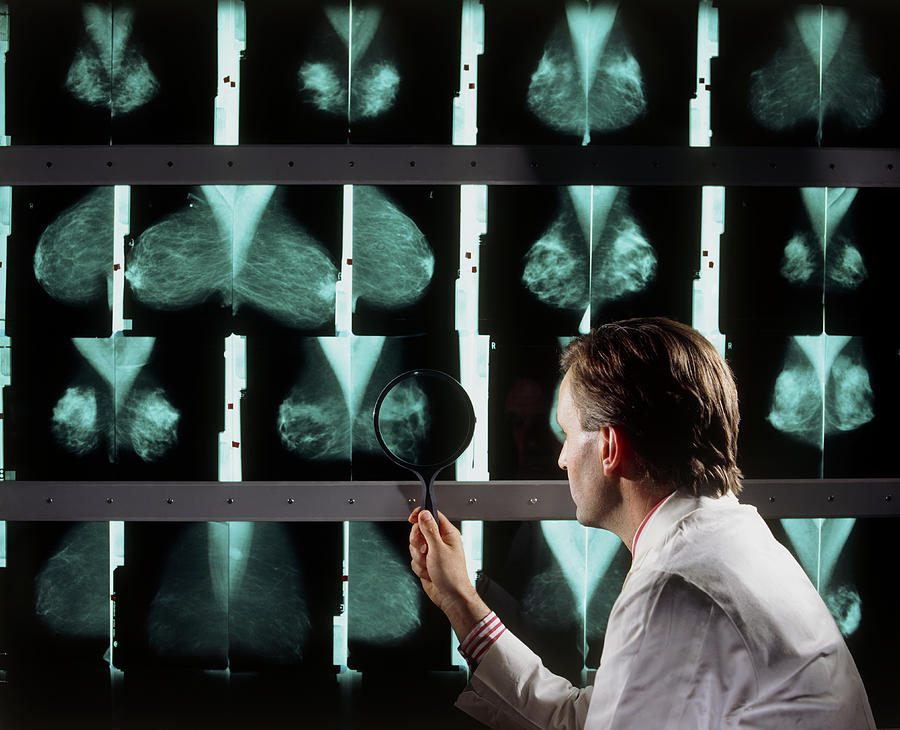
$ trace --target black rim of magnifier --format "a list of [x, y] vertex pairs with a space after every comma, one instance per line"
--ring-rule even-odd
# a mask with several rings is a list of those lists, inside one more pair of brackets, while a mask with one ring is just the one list
[[[397, 464], [418, 473], [422, 470], [435, 470], [439, 471], [457, 460], [467, 448], [474, 434], [475, 426], [475, 415], [471, 400], [462, 385], [454, 378], [443, 371], [421, 368], [404, 372], [395, 377], [383, 388], [376, 401], [373, 412], [374, 427], [376, 438], [382, 450], [388, 458]], [[394, 386], [400, 382], [420, 375], [424, 375], [449, 382], [458, 389], [461, 396], [460, 401], [465, 404], [468, 421], [465, 437], [460, 441], [452, 455], [444, 460], [430, 464], [419, 464], [406, 461], [396, 456], [386, 444], [381, 434], [379, 423], [379, 415], [383, 402]]]

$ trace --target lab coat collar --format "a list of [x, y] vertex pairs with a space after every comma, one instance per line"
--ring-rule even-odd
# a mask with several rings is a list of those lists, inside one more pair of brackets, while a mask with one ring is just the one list
[[635, 543], [632, 565], [632, 570], [639, 568], [644, 559], [650, 551], [664, 542], [672, 532], [675, 525], [695, 510], [706, 507], [732, 505], [737, 503], [737, 498], [730, 493], [721, 497], [697, 497], [688, 490], [681, 487], [664, 499], [647, 520]]

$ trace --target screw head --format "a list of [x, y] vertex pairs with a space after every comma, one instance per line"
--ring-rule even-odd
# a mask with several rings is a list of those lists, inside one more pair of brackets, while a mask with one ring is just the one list
[[115, 500], [111, 497], [110, 497], [106, 499], [106, 503], [108, 504], [112, 504], [114, 501]]
[[234, 498], [230, 497], [225, 501], [229, 504], [233, 504], [234, 502]]
[[532, 505], [536, 505], [539, 501], [539, 499], [535, 497], [529, 499], [529, 503]]
[[468, 504], [473, 505], [477, 503], [477, 498], [473, 497], [471, 497], [467, 499], [468, 503]]
[[294, 504], [295, 501], [294, 498], [290, 497], [292, 498], [288, 498], [287, 501], [288, 504]]
[[412, 505], [416, 504], [417, 499], [411, 497], [407, 499], [408, 503], [408, 504]]
[[52, 504], [54, 500], [53, 501], [53, 497], [47, 497], [46, 499], [46, 503], [48, 504]]
[[174, 499], [170, 497], [165, 501], [170, 505], [174, 503]]
[[833, 502], [835, 500], [835, 496], [834, 495], [829, 495], [827, 498], [828, 503], [829, 502]]
[[347, 499], [347, 504], [353, 505], [354, 503], [355, 505], [356, 499], [354, 498], [351, 498]]

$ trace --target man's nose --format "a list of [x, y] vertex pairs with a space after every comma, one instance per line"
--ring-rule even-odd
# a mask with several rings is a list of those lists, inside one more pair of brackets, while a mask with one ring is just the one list
[[558, 462], [558, 466], [563, 470], [567, 470], [566, 463], [566, 445], [565, 441], [559, 453]]

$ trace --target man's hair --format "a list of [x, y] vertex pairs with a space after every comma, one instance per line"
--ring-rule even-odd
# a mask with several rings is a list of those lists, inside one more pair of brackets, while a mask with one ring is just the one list
[[620, 428], [631, 441], [642, 478], [658, 486], [688, 487], [697, 495], [739, 494], [742, 476], [736, 461], [739, 416], [737, 391], [731, 370], [709, 341], [688, 326], [664, 317], [631, 319], [602, 325], [572, 341], [561, 354], [561, 371], [571, 373], [571, 392], [582, 429], [596, 432], [604, 425]]

